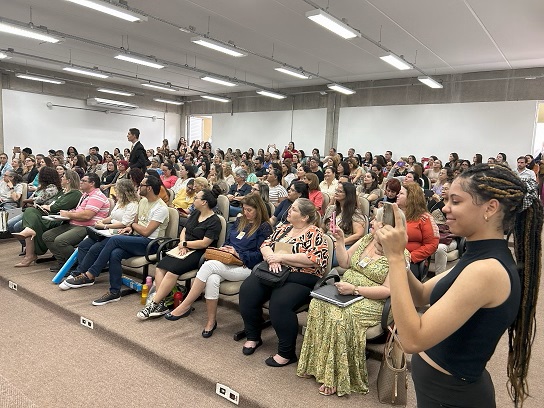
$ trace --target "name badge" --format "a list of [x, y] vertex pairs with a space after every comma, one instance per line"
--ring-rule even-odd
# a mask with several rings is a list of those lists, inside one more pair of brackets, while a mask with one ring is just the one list
[[244, 233], [243, 231], [239, 233], [236, 238], [240, 240], [245, 236], [245, 231]]
[[369, 256], [365, 256], [360, 260], [358, 264], [361, 268], [365, 268], [372, 260]]

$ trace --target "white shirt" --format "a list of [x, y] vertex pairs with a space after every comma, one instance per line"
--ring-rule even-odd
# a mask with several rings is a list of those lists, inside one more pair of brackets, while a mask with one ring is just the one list
[[517, 170], [517, 174], [518, 174], [520, 178], [525, 179], [529, 178], [535, 181], [537, 181], [536, 179], [536, 175], [533, 171], [526, 168], [524, 170], [520, 172], [521, 171]]

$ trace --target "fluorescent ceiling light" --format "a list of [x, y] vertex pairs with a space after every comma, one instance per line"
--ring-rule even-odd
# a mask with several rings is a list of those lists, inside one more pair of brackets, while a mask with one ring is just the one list
[[183, 105], [184, 103], [184, 102], [173, 100], [164, 99], [160, 98], [154, 98], [153, 100], [157, 102], [160, 102], [168, 104], [179, 105]]
[[10, 58], [7, 54], [0, 52], [0, 59], [8, 59]]
[[407, 70], [413, 68], [408, 63], [401, 58], [392, 53], [390, 54], [379, 58], [391, 65], [400, 70]]
[[439, 88], [443, 88], [443, 85], [435, 80], [431, 77], [427, 76], [419, 76], [418, 79], [419, 81], [428, 86], [432, 88], [438, 89]]
[[215, 77], [210, 76], [206, 75], [199, 78], [202, 80], [219, 84], [227, 86], [237, 86], [237, 84], [232, 82]]
[[232, 101], [228, 98], [221, 97], [209, 95], [203, 95], [202, 98], [203, 98], [220, 102], [226, 103]]
[[138, 106], [128, 103], [115, 100], [111, 100], [97, 97], [98, 98], [93, 98], [98, 102], [104, 104], [118, 105], [123, 107], [132, 108], [138, 108]]
[[23, 28], [16, 25], [7, 23], [0, 21], [0, 32], [12, 34], [42, 41], [52, 43], [56, 43], [60, 41], [60, 39], [40, 32], [36, 29], [27, 28]]
[[327, 87], [330, 89], [341, 93], [347, 95], [355, 94], [357, 92], [351, 89], [340, 85], [335, 83], [331, 83], [333, 84], [327, 84]]
[[100, 92], [107, 93], [124, 96], [135, 96], [135, 93], [107, 88], [97, 88], [97, 91]]
[[191, 38], [192, 42], [223, 53], [236, 57], [241, 57], [249, 55], [234, 46], [226, 45], [222, 43], [208, 38], [202, 37], [195, 37]]
[[27, 79], [30, 80], [43, 82], [55, 84], [63, 84], [66, 82], [65, 81], [49, 77], [31, 74], [16, 74], [16, 77], [23, 79]]
[[109, 77], [108, 75], [98, 72], [91, 70], [90, 70], [74, 67], [68, 66], [70, 67], [64, 67], [63, 70], [66, 71], [79, 74], [95, 77], [104, 79]]
[[306, 17], [325, 28], [346, 39], [349, 39], [357, 37], [361, 37], [361, 33], [340, 20], [320, 9], [316, 9], [306, 13]]
[[166, 65], [158, 63], [155, 61], [151, 59], [147, 59], [139, 57], [135, 57], [127, 54], [120, 54], [114, 57], [117, 59], [122, 60], [154, 68], [159, 69], [164, 68]]
[[285, 67], [278, 67], [280, 68], [275, 68], [276, 71], [296, 77], [302, 79], [307, 79], [310, 77], [309, 76], [300, 71]]
[[174, 87], [162, 85], [157, 85], [149, 83], [142, 83], [141, 85], [145, 87], [161, 90], [171, 92], [175, 92], [179, 91], [179, 89]]
[[87, 7], [97, 11], [102, 12], [127, 21], [133, 22], [146, 21], [148, 20], [147, 16], [137, 13], [133, 12], [122, 7], [110, 1], [108, 2], [96, 0], [66, 0], [85, 7]]
[[258, 90], [257, 93], [261, 95], [277, 99], [284, 99], [288, 96], [283, 94], [282, 94], [266, 90]]

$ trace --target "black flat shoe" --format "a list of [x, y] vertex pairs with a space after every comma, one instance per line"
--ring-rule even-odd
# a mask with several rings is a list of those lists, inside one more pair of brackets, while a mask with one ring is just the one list
[[271, 356], [265, 360], [265, 362], [268, 366], [275, 367], [283, 367], [296, 362], [298, 361], [298, 358], [296, 356], [290, 359], [289, 360], [289, 361], [283, 364], [278, 363], [276, 360], [274, 360], [273, 356]]
[[217, 321], [215, 321], [213, 328], [209, 331], [203, 330], [201, 334], [202, 334], [202, 337], [207, 338], [211, 337], [213, 334], [213, 333], [217, 327]]
[[178, 316], [176, 315], [174, 315], [170, 312], [163, 316], [168, 320], [173, 321], [174, 321], [178, 320], [182, 318], [188, 317], [191, 313], [191, 312], [195, 310], [195, 309], [191, 307], [188, 311], [183, 314]]
[[255, 347], [243, 347], [243, 351], [242, 349], [244, 355], [252, 355], [258, 347], [260, 347], [263, 343], [261, 339], [259, 339]]

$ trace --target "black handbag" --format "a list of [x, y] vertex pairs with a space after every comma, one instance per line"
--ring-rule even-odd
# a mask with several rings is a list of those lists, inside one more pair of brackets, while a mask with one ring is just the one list
[[259, 278], [264, 285], [272, 287], [280, 287], [284, 284], [288, 277], [290, 270], [287, 266], [281, 264], [281, 270], [277, 273], [270, 271], [269, 265], [266, 261], [262, 261], [253, 268], [252, 273], [255, 276]]

